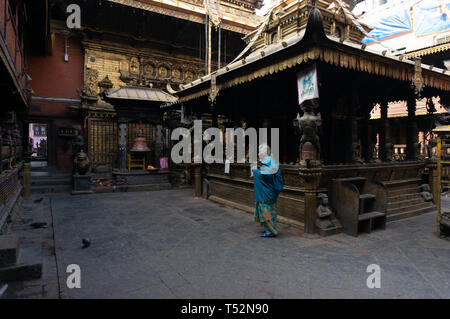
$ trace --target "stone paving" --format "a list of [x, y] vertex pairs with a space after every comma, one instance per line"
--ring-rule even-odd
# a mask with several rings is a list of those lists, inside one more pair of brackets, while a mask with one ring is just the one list
[[[261, 227], [253, 221], [252, 215], [205, 200], [192, 198], [192, 189], [153, 192], [123, 193], [72, 196], [68, 195], [49, 195], [54, 225], [56, 259], [58, 267], [60, 294], [61, 298], [450, 298], [450, 241], [436, 237], [436, 213], [431, 213], [401, 221], [389, 223], [386, 230], [361, 235], [356, 238], [343, 234], [317, 239], [306, 239], [298, 229], [279, 224], [281, 235], [276, 238], [260, 238]], [[81, 289], [68, 289], [66, 283], [68, 264], [78, 264], [81, 268]], [[369, 289], [365, 283], [369, 275], [366, 271], [369, 264], [378, 264], [381, 268], [381, 288]], [[80, 241], [87, 236], [91, 241], [91, 246], [83, 249]]]

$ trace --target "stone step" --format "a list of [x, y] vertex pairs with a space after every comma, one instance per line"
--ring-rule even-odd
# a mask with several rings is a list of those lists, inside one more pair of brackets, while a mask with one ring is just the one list
[[15, 235], [5, 235], [0, 237], [0, 268], [15, 265], [17, 262], [19, 251], [20, 244], [20, 240], [19, 236]]
[[361, 221], [373, 218], [382, 217], [386, 215], [386, 214], [381, 212], [373, 211], [374, 212], [370, 212], [361, 214], [358, 215], [358, 221]]
[[25, 281], [30, 280], [37, 279], [41, 278], [42, 274], [42, 244], [40, 243], [21, 248], [18, 260], [16, 264], [8, 267], [4, 267], [0, 268], [0, 282]]
[[108, 193], [112, 191], [119, 192], [129, 192], [150, 191], [154, 191], [167, 190], [172, 189], [172, 185], [169, 183], [158, 183], [156, 184], [151, 184], [129, 185], [117, 185], [114, 189], [111, 187], [97, 188], [93, 191], [96, 193]]
[[435, 205], [418, 209], [402, 212], [401, 213], [391, 214], [387, 216], [387, 222], [390, 222], [399, 220], [403, 219], [417, 216], [423, 214], [435, 211], [437, 209]]
[[433, 203], [429, 202], [422, 202], [422, 203], [406, 206], [401, 207], [397, 208], [387, 209], [387, 214], [388, 216], [393, 214], [400, 213], [417, 210], [417, 209], [433, 207], [434, 206]]
[[393, 190], [388, 190], [388, 196], [390, 197], [399, 195], [408, 194], [418, 193], [420, 192], [419, 185], [408, 188], [399, 189]]
[[415, 178], [411, 179], [399, 180], [389, 181], [383, 182], [384, 184], [388, 189], [388, 191], [392, 190], [396, 189], [395, 190], [407, 188], [411, 188], [417, 186], [418, 188], [419, 184], [422, 184], [422, 179], [418, 178]]
[[418, 198], [404, 200], [400, 201], [396, 201], [390, 202], [387, 203], [387, 207], [388, 211], [390, 209], [404, 207], [417, 204], [423, 203], [425, 201], [420, 197], [416, 197]]
[[45, 172], [37, 172], [31, 171], [31, 178], [32, 180], [37, 179], [48, 179], [61, 178], [70, 179], [72, 178], [72, 174], [71, 173], [55, 172], [57, 173]]
[[377, 197], [373, 194], [361, 194], [359, 197], [359, 199], [364, 201], [367, 200], [373, 200]]
[[43, 179], [39, 178], [33, 179], [32, 177], [31, 182], [31, 186], [37, 186], [56, 185], [71, 185], [71, 178], [45, 178]]
[[71, 192], [72, 188], [71, 185], [47, 185], [43, 186], [31, 186], [31, 193], [34, 194], [39, 194], [58, 193], [67, 193]]
[[388, 196], [387, 201], [388, 203], [399, 202], [399, 201], [412, 200], [419, 198], [421, 199], [420, 193], [408, 193], [404, 194], [395, 196]]

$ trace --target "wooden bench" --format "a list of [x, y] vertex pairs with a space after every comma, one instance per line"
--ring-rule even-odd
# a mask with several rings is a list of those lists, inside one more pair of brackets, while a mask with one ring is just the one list
[[387, 189], [382, 183], [374, 181], [368, 181], [363, 177], [354, 177], [350, 178], [333, 179], [331, 182], [330, 193], [330, 203], [342, 225], [344, 233], [354, 236], [357, 236], [359, 232], [363, 231], [369, 233], [376, 229], [385, 229], [386, 223]]

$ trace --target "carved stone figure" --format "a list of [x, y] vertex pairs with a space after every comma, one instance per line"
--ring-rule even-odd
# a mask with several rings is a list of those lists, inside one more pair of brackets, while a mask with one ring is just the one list
[[358, 140], [358, 142], [356, 142], [352, 143], [352, 150], [353, 148], [352, 157], [352, 162], [357, 163], [358, 163], [362, 164], [363, 162], [361, 152], [361, 145]]
[[423, 199], [427, 202], [429, 202], [433, 200], [433, 196], [431, 192], [430, 186], [427, 184], [423, 184], [421, 185], [420, 186], [420, 194]]
[[427, 153], [428, 158], [432, 158], [436, 156], [433, 155], [433, 148], [437, 146], [437, 140], [433, 138], [434, 139], [430, 139], [426, 145]]
[[299, 164], [303, 166], [307, 166], [307, 164], [311, 166], [320, 166], [320, 143], [318, 133], [321, 123], [321, 117], [320, 113], [315, 113], [318, 106], [316, 100], [309, 100], [302, 103], [301, 108], [304, 113], [301, 117], [299, 113], [293, 123], [301, 137], [299, 148]]
[[138, 74], [139, 72], [139, 60], [135, 57], [131, 57], [129, 67], [130, 73], [134, 74]]
[[107, 74], [104, 79], [98, 83], [98, 85], [100, 88], [101, 93], [106, 92], [108, 92], [114, 86], [112, 82], [109, 78]]
[[318, 206], [316, 210], [318, 217], [318, 219], [316, 219], [316, 227], [323, 229], [334, 227], [334, 226], [331, 220], [332, 212], [329, 207], [328, 204], [328, 196], [322, 193], [317, 196], [318, 202]]
[[74, 169], [75, 173], [80, 175], [84, 175], [89, 171], [90, 165], [89, 159], [87, 155], [84, 151], [83, 148], [76, 156], [74, 160]]
[[422, 154], [422, 143], [415, 143], [416, 149], [416, 158], [419, 160], [425, 160], [426, 156], [426, 154]]

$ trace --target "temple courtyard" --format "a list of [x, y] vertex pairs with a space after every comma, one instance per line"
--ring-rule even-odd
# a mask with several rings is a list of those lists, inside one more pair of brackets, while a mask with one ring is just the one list
[[[72, 196], [67, 194], [40, 196], [34, 195], [32, 199], [23, 203], [24, 209], [15, 225], [14, 230], [31, 232], [23, 224], [41, 219], [48, 222], [49, 228], [32, 230], [33, 234], [29, 239], [43, 238], [43, 278], [34, 281], [12, 284], [4, 297], [9, 298], [318, 298], [450, 298], [450, 247], [448, 239], [436, 237], [436, 212], [387, 224], [387, 229], [353, 237], [343, 234], [314, 239], [303, 237], [301, 230], [279, 223], [280, 235], [276, 238], [260, 238], [261, 227], [253, 221], [253, 215], [202, 199], [194, 199], [192, 189], [151, 192], [117, 193]], [[74, 264], [81, 267], [81, 288], [69, 289], [67, 267]], [[381, 267], [380, 288], [368, 288], [367, 279], [370, 275], [366, 269], [371, 263]], [[90, 246], [82, 248], [82, 238], [89, 238]], [[444, 199], [446, 206], [450, 207], [450, 202]]]

